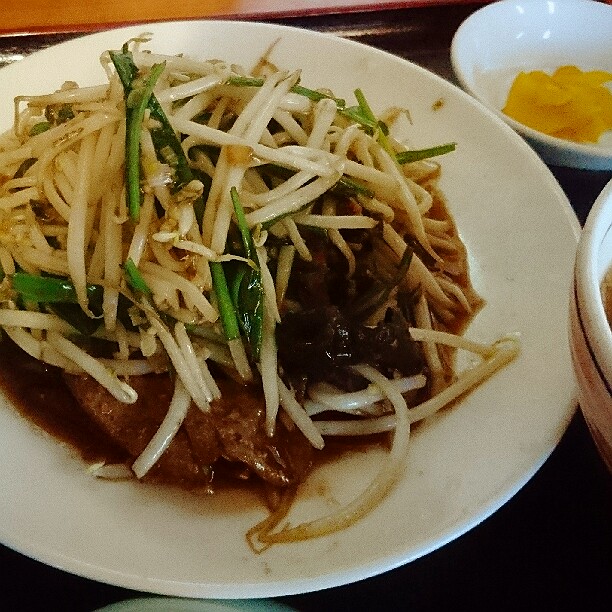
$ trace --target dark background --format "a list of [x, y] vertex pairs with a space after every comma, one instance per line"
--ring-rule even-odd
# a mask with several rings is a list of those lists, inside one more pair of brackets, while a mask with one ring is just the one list
[[[410, 610], [419, 611], [460, 609], [485, 610], [563, 610], [573, 608], [592, 611], [612, 609], [612, 480], [594, 447], [581, 414], [577, 411], [558, 447], [530, 482], [504, 507], [471, 531], [434, 552], [403, 567], [352, 585], [280, 599], [297, 610]], [[334, 33], [393, 52], [453, 80], [449, 54], [450, 42], [457, 27], [478, 5], [467, 4], [286, 19], [277, 22]], [[0, 610], [28, 611], [32, 610], [88, 612], [110, 603], [142, 594], [80, 578], [41, 564], [0, 545]], [[582, 223], [598, 193], [612, 177], [612, 172], [593, 172], [551, 167]], [[71, 34], [49, 34], [37, 36], [0, 37], [0, 66], [11, 61], [13, 55], [28, 53], [75, 35]]]

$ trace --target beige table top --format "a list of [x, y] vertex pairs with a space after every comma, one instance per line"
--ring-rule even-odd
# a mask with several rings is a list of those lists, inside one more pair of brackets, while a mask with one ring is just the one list
[[48, 0], [2, 0], [0, 8], [0, 34], [90, 30], [108, 26], [137, 22], [218, 17], [257, 18], [324, 13], [439, 4], [463, 3], [468, 0], [173, 0], [61, 0], [55, 3]]

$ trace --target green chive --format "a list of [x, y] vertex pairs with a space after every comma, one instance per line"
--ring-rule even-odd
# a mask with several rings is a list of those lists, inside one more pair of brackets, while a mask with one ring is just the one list
[[148, 296], [152, 295], [152, 291], [145, 281], [137, 267], [131, 258], [128, 258], [123, 266], [128, 284], [136, 291]]
[[405, 151], [397, 154], [396, 158], [399, 164], [404, 164], [416, 161], [418, 161], [445, 154], [454, 151], [456, 147], [456, 143], [453, 142], [429, 148]]
[[220, 317], [225, 336], [227, 340], [234, 340], [240, 337], [239, 325], [236, 312], [231, 298], [224, 271], [223, 266], [220, 262], [210, 262], [210, 266], [214, 291], [217, 297]]

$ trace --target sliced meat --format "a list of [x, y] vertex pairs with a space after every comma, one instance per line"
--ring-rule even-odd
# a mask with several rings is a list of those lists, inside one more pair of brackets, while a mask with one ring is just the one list
[[189, 439], [194, 456], [201, 465], [212, 466], [222, 455], [222, 449], [217, 435], [216, 426], [216, 421], [210, 413], [204, 413], [192, 404], [183, 423], [183, 429]]
[[[176, 436], [146, 477], [151, 480], [188, 484], [209, 483], [213, 473], [211, 466], [221, 457], [232, 463], [239, 463], [247, 467], [249, 471], [273, 486], [284, 487], [302, 481], [312, 464], [312, 446], [296, 428], [290, 430], [280, 423], [274, 436], [269, 438], [264, 431], [265, 406], [262, 394], [253, 387], [242, 386], [231, 380], [219, 380], [223, 398], [212, 403], [210, 413], [203, 413], [192, 405]], [[138, 393], [138, 401], [132, 405], [123, 404], [117, 400], [92, 378], [87, 376], [64, 375], [68, 386], [78, 403], [91, 419], [134, 458], [141, 453], [160, 425], [168, 409], [173, 389], [170, 379], [166, 376], [150, 375], [130, 378], [130, 383]]]
[[[118, 401], [94, 379], [88, 376], [65, 374], [65, 380], [70, 390], [83, 410], [89, 415], [91, 419], [134, 458], [142, 452], [160, 425], [167, 411], [172, 394], [172, 385], [168, 377], [150, 375], [130, 378], [130, 383], [139, 394], [136, 404], [128, 405]], [[194, 484], [204, 484], [210, 482], [210, 471], [207, 466], [199, 463], [193, 455], [189, 439], [185, 431], [179, 430], [172, 442], [147, 475], [146, 480], [170, 482], [183, 485]]]
[[254, 473], [267, 482], [276, 486], [284, 487], [302, 481], [311, 466], [313, 449], [311, 445], [297, 428], [288, 429], [279, 420], [274, 436], [268, 437], [265, 432], [265, 405], [263, 394], [253, 387], [241, 386], [230, 380], [221, 380], [219, 384], [222, 395], [221, 401], [213, 402], [212, 411], [217, 429], [217, 433], [223, 449], [223, 456], [231, 462], [236, 461], [246, 464]]

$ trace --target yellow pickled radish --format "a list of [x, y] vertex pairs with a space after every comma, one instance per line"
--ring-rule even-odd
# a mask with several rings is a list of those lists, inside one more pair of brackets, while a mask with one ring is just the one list
[[612, 80], [612, 72], [597, 70], [584, 72], [575, 66], [562, 66], [551, 75], [539, 70], [519, 73], [512, 84], [503, 112], [523, 124], [548, 135], [581, 143], [590, 142], [597, 142], [603, 133], [612, 129], [612, 93], [604, 84]]

